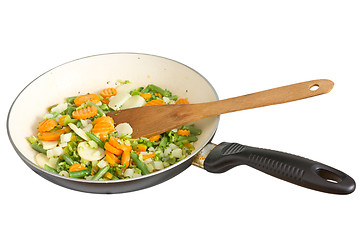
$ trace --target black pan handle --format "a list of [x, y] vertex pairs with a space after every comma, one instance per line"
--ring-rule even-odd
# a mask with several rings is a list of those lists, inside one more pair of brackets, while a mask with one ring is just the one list
[[337, 194], [351, 194], [355, 189], [356, 183], [351, 177], [344, 173], [327, 165], [298, 156], [282, 152], [271, 150], [252, 147], [243, 145], [236, 143], [231, 143], [223, 142], [214, 148], [207, 157], [204, 162], [204, 169], [213, 173], [222, 173], [236, 166], [245, 164], [270, 175], [289, 182], [311, 189], [323, 192]]

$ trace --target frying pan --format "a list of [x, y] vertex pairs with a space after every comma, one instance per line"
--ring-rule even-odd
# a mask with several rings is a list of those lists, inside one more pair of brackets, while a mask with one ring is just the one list
[[120, 193], [138, 190], [153, 186], [174, 177], [189, 167], [192, 163], [211, 172], [223, 172], [237, 165], [246, 164], [268, 174], [298, 185], [324, 192], [340, 194], [347, 194], [353, 192], [355, 188], [355, 182], [351, 177], [340, 171], [320, 163], [294, 155], [275, 151], [251, 147], [235, 143], [208, 144], [215, 133], [219, 122], [219, 116], [204, 119], [196, 122], [196, 126], [203, 130], [195, 145], [195, 149], [191, 155], [175, 164], [154, 173], [136, 178], [111, 181], [90, 181], [61, 176], [40, 168], [34, 161], [36, 153], [24, 137], [33, 135], [36, 131], [36, 125], [44, 116], [47, 107], [64, 101], [65, 97], [97, 91], [107, 86], [114, 87], [119, 80], [123, 81], [128, 80], [138, 86], [142, 86], [152, 83], [170, 90], [176, 95], [187, 98], [192, 103], [199, 103], [219, 100], [216, 92], [209, 82], [200, 74], [184, 64], [162, 57], [152, 55], [132, 53], [111, 53], [86, 57], [69, 62], [54, 68], [36, 78], [22, 90], [13, 103], [8, 114], [7, 125], [8, 136], [14, 148], [25, 164], [42, 177], [58, 185], [75, 190], [94, 193]]

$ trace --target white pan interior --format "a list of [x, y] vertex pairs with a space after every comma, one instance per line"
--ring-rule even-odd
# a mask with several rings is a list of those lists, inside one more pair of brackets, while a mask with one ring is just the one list
[[[92, 56], [76, 60], [59, 66], [43, 74], [32, 82], [22, 91], [14, 102], [8, 117], [8, 129], [10, 138], [18, 151], [34, 164], [34, 157], [36, 153], [24, 137], [35, 135], [38, 122], [42, 120], [47, 108], [52, 105], [64, 102], [66, 97], [88, 93], [99, 93], [101, 89], [108, 87], [118, 87], [114, 84], [119, 80], [123, 81], [128, 80], [141, 86], [145, 86], [151, 83], [172, 91], [173, 94], [183, 98], [188, 98], [190, 103], [198, 103], [218, 100], [217, 94], [209, 82], [202, 76], [192, 69], [178, 62], [168, 59], [152, 55], [129, 53], [115, 53]], [[196, 149], [192, 155], [202, 148], [212, 137], [217, 127], [219, 117], [213, 117], [196, 122], [196, 126], [202, 129], [203, 133], [199, 136], [199, 140], [194, 144]]]

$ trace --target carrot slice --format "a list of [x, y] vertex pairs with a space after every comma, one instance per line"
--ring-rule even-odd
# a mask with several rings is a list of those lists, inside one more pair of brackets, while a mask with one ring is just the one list
[[122, 153], [121, 160], [121, 165], [125, 165], [126, 169], [130, 164], [130, 155], [131, 151], [125, 151]]
[[190, 134], [190, 130], [183, 130], [179, 129], [177, 132], [179, 136], [189, 136]]
[[64, 130], [63, 129], [59, 129], [57, 130], [45, 132], [42, 132], [38, 133], [38, 136], [39, 140], [48, 141], [55, 141], [59, 139], [60, 137], [64, 132]]
[[56, 126], [57, 126], [57, 122], [53, 119], [47, 119], [43, 120], [43, 121], [39, 123], [38, 127], [38, 131], [41, 132], [47, 132], [51, 130]]
[[99, 136], [100, 140], [104, 142], [105, 141], [108, 139], [108, 134], [106, 133], [99, 133]]
[[118, 141], [118, 138], [116, 138], [112, 136], [111, 136], [109, 140], [109, 144], [110, 144], [114, 147], [118, 149], [121, 149], [121, 145]]
[[162, 98], [162, 95], [159, 93], [154, 93], [154, 95], [160, 98]]
[[85, 119], [90, 118], [96, 115], [97, 114], [97, 110], [95, 106], [90, 106], [90, 107], [79, 109], [75, 111], [72, 112], [72, 117], [75, 119]]
[[100, 101], [100, 97], [96, 94], [88, 94], [84, 95], [81, 95], [75, 98], [74, 101], [75, 105], [78, 106], [79, 106], [84, 103], [88, 101], [90, 101], [94, 103], [95, 104], [99, 102]]
[[106, 142], [104, 146], [105, 150], [106, 150], [116, 155], [120, 155], [123, 151], [120, 149], [118, 149], [113, 146], [108, 142]]
[[112, 153], [106, 150], [105, 151], [105, 159], [111, 166], [115, 166], [115, 163], [118, 164], [120, 163], [120, 159], [117, 157]]
[[184, 147], [189, 148], [193, 148], [194, 147], [191, 143], [187, 142], [188, 143], [184, 143]]
[[65, 117], [66, 118], [68, 118], [66, 117], [70, 115], [64, 115], [60, 117], [58, 121], [59, 125], [64, 126]]
[[139, 95], [144, 98], [146, 100], [150, 100], [151, 96], [151, 94], [149, 93], [144, 93]]
[[114, 125], [112, 123], [103, 121], [104, 122], [100, 122], [96, 124], [95, 124], [92, 130], [92, 132], [97, 133], [108, 134], [106, 133], [114, 132], [115, 130]]
[[115, 96], [117, 94], [117, 90], [114, 88], [105, 88], [107, 89], [103, 89], [100, 94], [101, 96], [105, 98], [108, 97]]
[[143, 159], [144, 160], [155, 157], [156, 155], [153, 151], [152, 153], [146, 154], [144, 154], [142, 155]]
[[123, 144], [121, 144], [120, 147], [121, 150], [125, 152], [127, 151], [131, 152], [132, 148], [133, 147]]
[[159, 133], [158, 135], [155, 135], [149, 138], [150, 141], [158, 141], [160, 138], [161, 137]]
[[161, 99], [154, 99], [156, 100], [152, 100], [146, 103], [144, 106], [160, 105], [164, 105], [166, 103]]
[[95, 124], [99, 123], [100, 122], [109, 122], [113, 124], [114, 124], [114, 121], [111, 117], [107, 116], [104, 116], [97, 118], [92, 122]]
[[177, 104], [189, 104], [188, 100], [186, 99], [188, 98], [181, 98], [177, 100], [176, 103]]
[[145, 152], [147, 148], [147, 146], [142, 144], [138, 144], [137, 147], [137, 152]]
[[108, 179], [112, 179], [113, 178], [113, 174], [109, 173], [111, 172], [106, 172], [104, 176], [104, 177]]
[[110, 102], [109, 98], [104, 98], [100, 101], [102, 101], [102, 103], [107, 104]]
[[71, 172], [83, 170], [87, 169], [82, 165], [77, 163], [75, 163], [71, 165], [69, 169], [69, 173]]

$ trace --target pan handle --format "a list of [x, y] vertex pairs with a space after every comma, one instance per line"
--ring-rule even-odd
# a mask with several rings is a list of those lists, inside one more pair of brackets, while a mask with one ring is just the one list
[[204, 162], [204, 169], [213, 173], [221, 173], [239, 165], [247, 165], [277, 178], [311, 189], [323, 192], [337, 194], [351, 194], [355, 189], [356, 183], [350, 176], [334, 168], [312, 160], [298, 156], [282, 152], [271, 150], [252, 147], [243, 145], [236, 143], [231, 143], [223, 142], [214, 148], [207, 157]]

